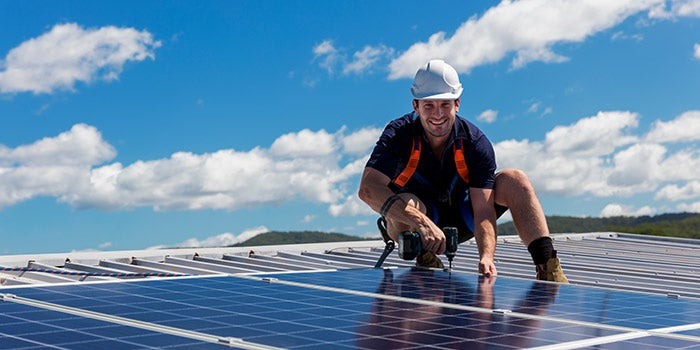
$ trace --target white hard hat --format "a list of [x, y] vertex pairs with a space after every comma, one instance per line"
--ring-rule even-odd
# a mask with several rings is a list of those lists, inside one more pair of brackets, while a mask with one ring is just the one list
[[428, 62], [417, 71], [411, 91], [415, 99], [420, 100], [432, 99], [439, 100], [453, 100], [459, 98], [463, 90], [458, 74], [454, 68], [442, 60], [438, 59], [433, 59]]

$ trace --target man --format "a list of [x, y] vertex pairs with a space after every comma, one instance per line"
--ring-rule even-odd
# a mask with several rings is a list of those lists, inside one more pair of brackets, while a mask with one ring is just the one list
[[457, 227], [460, 234], [460, 243], [475, 237], [480, 257], [478, 272], [487, 276], [495, 275], [496, 218], [509, 209], [520, 237], [530, 252], [536, 267], [536, 279], [568, 283], [552, 245], [543, 211], [528, 177], [521, 170], [509, 169], [496, 173], [495, 155], [491, 143], [475, 125], [458, 116], [462, 87], [456, 70], [442, 60], [431, 60], [417, 71], [411, 91], [413, 95], [413, 112], [390, 122], [379, 139], [367, 164], [360, 183], [359, 197], [384, 218], [388, 234], [395, 242], [402, 231], [414, 231], [420, 234], [424, 253], [417, 258], [416, 265], [441, 268], [443, 264], [437, 256], [445, 251], [445, 236], [441, 228], [449, 226]]

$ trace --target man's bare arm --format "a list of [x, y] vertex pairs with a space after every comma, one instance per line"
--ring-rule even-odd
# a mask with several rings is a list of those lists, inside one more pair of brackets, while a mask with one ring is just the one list
[[[438, 254], [442, 254], [445, 249], [445, 237], [443, 232], [424, 214], [425, 208], [421, 208], [421, 204], [417, 197], [408, 193], [397, 195], [388, 187], [391, 179], [379, 171], [368, 166], [363, 173], [358, 196], [374, 210], [381, 214], [384, 208], [384, 214], [388, 221], [400, 224], [408, 229], [415, 230], [420, 233], [424, 248]], [[391, 232], [390, 229], [389, 235], [396, 241], [398, 232]]]
[[479, 268], [479, 272], [488, 276], [498, 274], [494, 263], [494, 259], [496, 246], [496, 214], [494, 204], [494, 194], [492, 189], [470, 188], [470, 194], [474, 215], [474, 233], [480, 257]]
[[361, 180], [358, 194], [359, 198], [369, 205], [376, 212], [380, 213], [383, 205], [384, 205], [387, 199], [394, 195], [393, 191], [388, 186], [391, 181], [389, 177], [377, 170], [370, 167], [366, 167]]

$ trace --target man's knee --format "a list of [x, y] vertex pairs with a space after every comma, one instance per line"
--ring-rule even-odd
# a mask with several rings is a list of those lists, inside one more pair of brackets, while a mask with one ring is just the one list
[[525, 172], [519, 169], [512, 168], [504, 170], [496, 175], [496, 183], [494, 189], [496, 196], [496, 203], [505, 206], [509, 206], [514, 199], [523, 199], [526, 197], [534, 196], [535, 194], [534, 188], [529, 178]]
[[519, 169], [513, 168], [504, 170], [496, 175], [496, 189], [498, 189], [499, 185], [504, 189], [514, 190], [517, 189], [528, 191], [534, 190], [532, 184], [529, 178], [525, 172]]

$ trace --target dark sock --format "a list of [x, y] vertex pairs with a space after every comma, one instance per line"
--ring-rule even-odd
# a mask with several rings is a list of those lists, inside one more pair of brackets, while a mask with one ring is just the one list
[[549, 259], [553, 257], [554, 251], [551, 237], [541, 237], [531, 242], [528, 246], [528, 250], [532, 257], [534, 264], [538, 265], [542, 264], [546, 264]]

